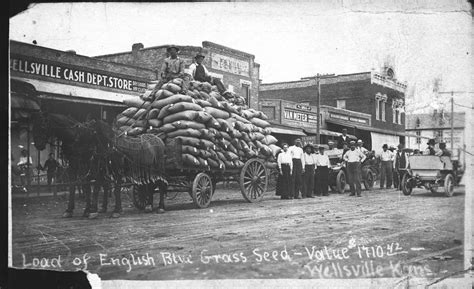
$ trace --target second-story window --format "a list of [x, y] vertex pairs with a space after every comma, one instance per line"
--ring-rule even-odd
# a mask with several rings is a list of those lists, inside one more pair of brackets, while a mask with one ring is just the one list
[[421, 131], [417, 131], [415, 132], [417, 137], [416, 138], [416, 144], [420, 144], [421, 142]]
[[248, 106], [250, 103], [250, 86], [247, 84], [242, 84], [242, 89], [243, 93], [242, 93], [245, 100]]
[[381, 120], [385, 122], [386, 120], [386, 101], [381, 101]]
[[336, 107], [338, 108], [345, 109], [346, 107], [346, 100], [336, 100]]
[[380, 120], [380, 104], [381, 100], [377, 99], [375, 100], [376, 104], [376, 120]]

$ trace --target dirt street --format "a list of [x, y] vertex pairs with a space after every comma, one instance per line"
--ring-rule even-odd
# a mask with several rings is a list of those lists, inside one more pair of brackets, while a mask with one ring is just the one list
[[363, 198], [349, 197], [348, 193], [298, 200], [281, 200], [270, 191], [261, 203], [252, 204], [245, 202], [236, 188], [226, 189], [219, 186], [208, 209], [195, 209], [188, 195], [182, 194], [168, 202], [168, 212], [164, 214], [146, 214], [131, 207], [129, 198], [124, 194], [124, 213], [119, 219], [113, 219], [104, 214], [94, 221], [80, 217], [84, 203], [80, 198], [73, 219], [62, 219], [61, 215], [66, 206], [66, 196], [23, 199], [13, 199], [13, 264], [17, 267], [65, 270], [87, 269], [105, 279], [135, 279], [144, 280], [248, 278], [332, 278], [391, 277], [413, 276], [418, 277], [440, 277], [463, 269], [464, 187], [458, 187], [451, 199], [418, 189], [409, 198], [394, 190], [382, 190], [363, 191]]

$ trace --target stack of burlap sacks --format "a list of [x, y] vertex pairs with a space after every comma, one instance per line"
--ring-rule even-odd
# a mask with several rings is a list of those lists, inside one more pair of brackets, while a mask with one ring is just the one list
[[[218, 92], [216, 87], [206, 82], [191, 81], [185, 95], [181, 94], [183, 82], [179, 77], [165, 84], [158, 90], [154, 90], [156, 84], [150, 85], [145, 93], [139, 98], [127, 99], [123, 102], [129, 107], [118, 115], [116, 121], [116, 127], [120, 134], [130, 137], [136, 137], [144, 133], [157, 135], [163, 140], [167, 147], [175, 145], [177, 138], [181, 143], [181, 158], [184, 166], [206, 169], [230, 169], [241, 168], [248, 159], [258, 157], [264, 161], [267, 167], [276, 168], [276, 155], [281, 148], [276, 145], [277, 139], [270, 134], [268, 117], [260, 111], [234, 104], [242, 98], [232, 93], [226, 93], [225, 97]], [[177, 165], [171, 162], [165, 165], [172, 168]]]

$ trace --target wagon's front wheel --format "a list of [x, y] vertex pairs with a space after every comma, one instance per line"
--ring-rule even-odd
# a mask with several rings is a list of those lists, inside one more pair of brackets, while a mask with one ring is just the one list
[[268, 172], [263, 162], [257, 159], [251, 159], [246, 162], [241, 171], [240, 176], [240, 186], [241, 192], [245, 200], [249, 202], [257, 202], [262, 200], [265, 192], [267, 191], [268, 181]]
[[147, 194], [146, 185], [132, 185], [132, 189], [133, 203], [136, 208], [140, 210], [144, 210], [147, 202]]
[[214, 189], [214, 185], [209, 175], [204, 172], [197, 174], [193, 181], [191, 193], [193, 201], [196, 206], [200, 208], [206, 208], [210, 204]]
[[406, 175], [405, 173], [402, 179], [402, 183], [401, 186], [403, 194], [409, 196], [407, 195], [411, 195], [413, 189], [410, 184], [409, 179], [410, 179], [410, 175], [407, 173]]
[[454, 178], [452, 174], [447, 174], [444, 181], [444, 186], [445, 194], [447, 197], [451, 197], [453, 195], [454, 187]]

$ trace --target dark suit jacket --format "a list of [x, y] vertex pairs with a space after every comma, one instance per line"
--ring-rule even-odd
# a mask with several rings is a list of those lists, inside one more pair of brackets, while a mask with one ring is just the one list
[[407, 157], [405, 152], [397, 152], [395, 158], [395, 169], [398, 170], [401, 168], [406, 168], [407, 164]]
[[338, 149], [342, 149], [343, 148], [343, 144], [346, 143], [348, 146], [350, 139], [348, 138], [350, 137], [346, 135], [345, 141], [344, 139], [342, 133], [337, 139], [337, 147]]

